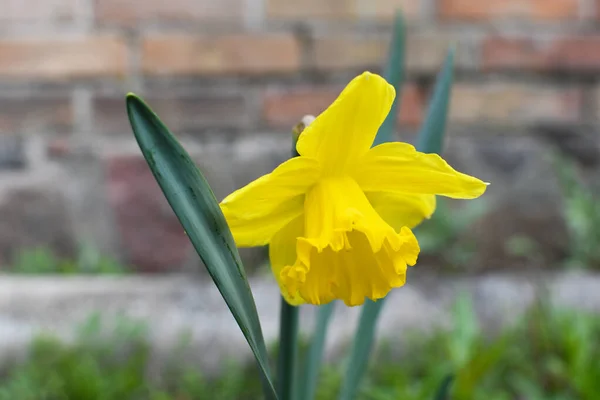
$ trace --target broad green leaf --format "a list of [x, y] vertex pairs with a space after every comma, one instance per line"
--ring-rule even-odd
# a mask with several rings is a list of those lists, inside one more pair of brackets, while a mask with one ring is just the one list
[[304, 383], [298, 387], [299, 393], [296, 400], [313, 400], [316, 392], [325, 343], [326, 335], [330, 319], [335, 307], [335, 301], [318, 307], [317, 314], [317, 321], [314, 333], [309, 345], [306, 357], [304, 363], [301, 377], [299, 381]]
[[[373, 345], [374, 337], [377, 326], [377, 321], [382, 308], [385, 303], [385, 298], [375, 302], [367, 300], [362, 309], [357, 332], [356, 332], [349, 360], [340, 395], [340, 400], [349, 400], [354, 399], [366, 370]], [[447, 117], [453, 74], [454, 52], [450, 51], [444, 65], [438, 77], [430, 105], [427, 113], [427, 117], [417, 139], [417, 150], [427, 153], [441, 153]], [[386, 140], [391, 140], [391, 135], [385, 135]]]
[[[354, 340], [340, 394], [340, 400], [349, 400], [354, 398], [366, 369], [371, 350], [378, 317], [384, 301], [383, 299], [376, 302], [367, 300], [362, 310], [359, 325]], [[398, 109], [400, 101], [402, 84], [404, 79], [405, 35], [405, 25], [401, 13], [397, 13], [394, 26], [389, 58], [384, 71], [384, 76], [388, 82], [392, 84], [396, 91], [396, 97], [389, 114], [380, 128], [372, 146], [386, 142], [393, 141], [395, 129], [397, 125]]]
[[205, 179], [187, 153], [154, 112], [137, 96], [130, 93], [127, 97], [127, 111], [135, 137], [154, 176], [197, 252], [206, 266], [210, 275], [218, 288], [245, 337], [256, 359], [262, 378], [266, 399], [277, 399], [271, 380], [267, 353], [255, 304], [244, 270], [232, 236], [214, 194]]
[[427, 153], [434, 153], [441, 154], [443, 147], [443, 142], [448, 112], [454, 72], [454, 51], [450, 50], [446, 58], [445, 63], [437, 78], [436, 83], [425, 120], [417, 138], [417, 150]]

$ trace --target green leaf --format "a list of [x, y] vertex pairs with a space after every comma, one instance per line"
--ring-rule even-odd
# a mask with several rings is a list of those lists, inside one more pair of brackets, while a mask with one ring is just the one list
[[404, 69], [405, 41], [405, 27], [404, 20], [401, 13], [397, 13], [395, 20], [389, 58], [384, 70], [384, 78], [396, 89], [396, 97], [389, 113], [380, 128], [373, 143], [373, 146], [386, 142], [393, 141], [395, 129], [397, 125], [397, 120], [401, 89], [405, 73]]
[[380, 313], [385, 299], [374, 302], [368, 299], [362, 309], [357, 330], [355, 337], [342, 387], [340, 394], [340, 400], [350, 400], [355, 398], [360, 384], [367, 368], [368, 363], [372, 348], [378, 319]]
[[206, 266], [210, 275], [218, 288], [245, 337], [253, 352], [260, 370], [266, 399], [277, 399], [271, 380], [267, 353], [255, 304], [244, 270], [232, 236], [214, 194], [205, 179], [187, 153], [154, 112], [137, 96], [130, 93], [127, 97], [127, 111], [135, 137], [154, 176], [196, 250]]
[[448, 400], [450, 397], [450, 390], [454, 377], [451, 373], [443, 379], [438, 388], [435, 398], [435, 400]]
[[[367, 368], [369, 357], [372, 349], [378, 318], [382, 308], [385, 303], [385, 298], [375, 302], [367, 300], [361, 312], [358, 328], [356, 333], [340, 395], [340, 400], [350, 400], [355, 398], [359, 386]], [[428, 153], [441, 153], [449, 103], [453, 74], [454, 52], [450, 51], [443, 67], [438, 77], [426, 119], [417, 139], [417, 147], [420, 151]], [[387, 140], [391, 140], [392, 135], [385, 130], [382, 134], [383, 124], [378, 134]], [[387, 118], [396, 118], [397, 113], [390, 113]], [[392, 130], [396, 123], [384, 127], [388, 130]], [[389, 71], [396, 71], [400, 68], [385, 68]], [[399, 24], [397, 19], [396, 29], [398, 29]], [[396, 30], [395, 36], [401, 35]], [[385, 76], [388, 80], [392, 78]]]
[[454, 50], [450, 50], [445, 61], [445, 63], [437, 78], [436, 84], [424, 123], [417, 138], [417, 150], [427, 153], [434, 153], [441, 154], [443, 147], [443, 142], [450, 100], [450, 96], [453, 82], [454, 62]]
[[[376, 324], [384, 299], [377, 302], [367, 300], [362, 310], [357, 332], [356, 333], [340, 395], [340, 400], [349, 400], [354, 398], [366, 369], [372, 346]], [[405, 25], [401, 13], [397, 13], [395, 21], [389, 59], [384, 72], [384, 76], [388, 82], [394, 86], [397, 94], [389, 114], [380, 128], [372, 146], [386, 142], [393, 141], [397, 121], [399, 102], [402, 84], [404, 79]]]
[[298, 387], [299, 392], [297, 400], [313, 400], [314, 398], [320, 373], [320, 369], [328, 326], [335, 307], [335, 302], [332, 302], [318, 307], [317, 314], [317, 321], [314, 333], [308, 348], [307, 356], [304, 362], [304, 366], [300, 380], [303, 384]]

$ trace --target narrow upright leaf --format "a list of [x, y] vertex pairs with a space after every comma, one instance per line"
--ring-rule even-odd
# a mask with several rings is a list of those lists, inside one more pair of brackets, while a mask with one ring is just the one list
[[450, 50], [446, 58], [445, 63], [437, 78], [436, 83], [425, 120], [419, 133], [417, 140], [417, 149], [423, 152], [440, 154], [443, 147], [443, 142], [450, 100], [451, 91], [453, 82], [454, 62], [454, 51]]
[[333, 313], [335, 306], [335, 302], [331, 302], [318, 308], [316, 326], [304, 361], [302, 373], [300, 381], [303, 385], [298, 385], [299, 394], [296, 400], [313, 400], [316, 392], [323, 353], [325, 345], [325, 341], [330, 319]]
[[386, 142], [393, 141], [395, 129], [397, 125], [398, 110], [400, 103], [401, 90], [404, 78], [405, 37], [405, 27], [404, 20], [401, 13], [397, 13], [395, 20], [392, 39], [390, 47], [388, 60], [384, 70], [384, 76], [389, 83], [396, 89], [396, 97], [389, 113], [380, 128], [374, 141], [373, 146]]
[[127, 97], [127, 111], [135, 137], [154, 176], [196, 250], [206, 266], [211, 276], [243, 333], [256, 359], [262, 378], [266, 399], [277, 399], [271, 379], [266, 348], [254, 300], [232, 236], [216, 199], [210, 187], [187, 153], [154, 112], [137, 96], [130, 93]]

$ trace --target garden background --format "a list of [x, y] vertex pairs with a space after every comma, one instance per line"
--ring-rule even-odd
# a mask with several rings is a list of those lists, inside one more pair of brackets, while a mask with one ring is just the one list
[[[78, 343], [76, 331], [82, 324], [95, 334], [113, 325], [144, 324], [151, 368], [142, 378], [160, 382], [158, 371], [185, 337], [189, 362], [210, 372], [222, 369], [226, 359], [249, 360], [244, 340], [158, 187], [135, 142], [125, 112], [124, 95], [131, 91], [143, 96], [194, 157], [219, 199], [273, 168], [289, 156], [291, 129], [306, 114], [317, 114], [326, 108], [350, 79], [364, 70], [379, 72], [387, 56], [395, 10], [402, 9], [407, 26], [407, 81], [401, 94], [398, 139], [411, 142], [422, 121], [434, 80], [450, 47], [456, 48], [456, 68], [444, 157], [458, 169], [492, 183], [483, 198], [463, 204], [441, 200], [435, 216], [417, 231], [423, 250], [419, 264], [410, 271], [407, 287], [393, 291], [380, 321], [381, 345], [393, 344], [414, 330], [462, 329], [471, 310], [480, 320], [481, 334], [495, 333], [517, 320], [533, 304], [550, 302], [582, 311], [600, 311], [600, 221], [600, 1], [593, 0], [195, 0], [0, 0], [0, 265], [0, 362], [14, 366], [41, 331]], [[268, 269], [265, 249], [242, 250], [267, 339], [277, 336], [278, 291]], [[359, 311], [338, 307], [328, 340], [328, 360], [334, 360], [351, 336]], [[576, 372], [550, 363], [550, 378], [531, 378], [532, 386], [546, 394], [572, 384]], [[598, 317], [581, 317], [595, 335], [576, 337], [574, 346], [591, 346], [579, 351], [591, 356], [600, 351]], [[544, 323], [561, 325], [548, 330], [563, 332], [578, 323], [550, 313]], [[466, 347], [476, 354], [479, 330], [463, 332]], [[0, 388], [11, 386], [13, 366], [0, 373]], [[600, 376], [600, 367], [577, 360], [577, 368]], [[470, 357], [454, 349], [453, 369]], [[586, 398], [583, 389], [564, 389], [575, 398]], [[475, 300], [455, 303], [463, 289]], [[310, 311], [302, 317], [306, 331], [313, 322]], [[558, 343], [545, 350], [565, 356]], [[523, 348], [537, 340], [513, 346]]]

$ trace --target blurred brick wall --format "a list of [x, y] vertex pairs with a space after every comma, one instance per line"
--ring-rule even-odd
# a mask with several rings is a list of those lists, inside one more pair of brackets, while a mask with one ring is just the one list
[[[221, 196], [272, 168], [287, 156], [290, 127], [305, 114], [323, 111], [352, 76], [366, 69], [378, 71], [387, 54], [394, 10], [402, 7], [408, 24], [408, 82], [403, 92], [400, 133], [408, 140], [421, 122], [432, 82], [450, 45], [457, 46], [457, 79], [451, 104], [449, 157], [466, 171], [495, 177], [500, 191], [517, 190], [509, 184], [523, 174], [524, 161], [550, 141], [561, 145], [576, 142], [575, 155], [590, 154], [595, 166], [598, 135], [580, 126], [595, 126], [600, 116], [600, 88], [596, 74], [600, 71], [600, 0], [170, 0], [0, 0], [0, 214], [13, 216], [0, 222], [0, 265], [10, 262], [18, 248], [47, 243], [62, 253], [73, 254], [84, 242], [150, 270], [181, 266], [189, 256], [189, 245], [140, 157], [128, 127], [124, 107], [124, 94], [129, 91], [140, 93], [187, 145]], [[536, 126], [559, 123], [559, 134], [540, 139]]]

